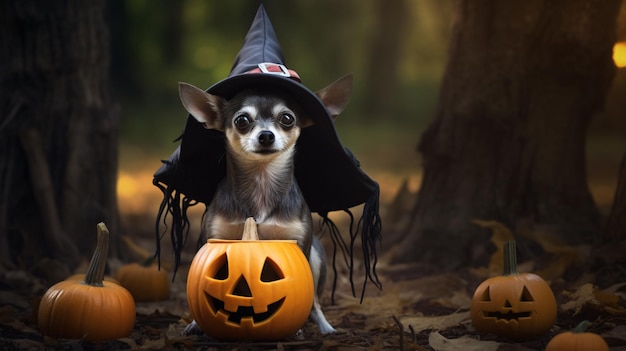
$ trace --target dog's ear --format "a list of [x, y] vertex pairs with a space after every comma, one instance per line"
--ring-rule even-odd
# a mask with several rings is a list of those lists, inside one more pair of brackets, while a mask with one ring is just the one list
[[179, 82], [179, 93], [181, 101], [186, 110], [199, 122], [203, 124], [205, 128], [223, 131], [223, 125], [220, 118], [221, 114], [222, 99], [219, 97], [208, 93], [190, 84], [182, 82]]
[[340, 78], [324, 88], [316, 92], [316, 94], [328, 109], [333, 120], [342, 112], [348, 104], [352, 93], [353, 83], [353, 76], [351, 73]]

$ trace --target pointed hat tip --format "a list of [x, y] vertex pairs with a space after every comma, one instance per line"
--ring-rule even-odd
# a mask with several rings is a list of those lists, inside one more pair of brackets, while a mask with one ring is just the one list
[[255, 16], [256, 17], [258, 17], [263, 16], [263, 17], [267, 16], [267, 12], [265, 8], [263, 3], [261, 2], [258, 7], [257, 12]]
[[258, 64], [268, 62], [279, 64], [284, 64], [284, 59], [281, 47], [268, 15], [265, 10], [264, 5], [261, 3], [249, 30], [244, 40], [244, 43], [234, 62], [229, 76], [239, 75], [258, 67]]

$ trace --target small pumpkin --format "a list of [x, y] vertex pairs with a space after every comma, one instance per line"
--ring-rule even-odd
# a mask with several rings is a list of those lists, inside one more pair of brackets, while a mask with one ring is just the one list
[[556, 300], [551, 288], [540, 276], [530, 273], [518, 273], [515, 241], [510, 241], [504, 244], [504, 274], [484, 280], [476, 289], [471, 302], [471, 319], [476, 330], [481, 333], [492, 333], [515, 340], [521, 340], [540, 336], [551, 328], [556, 320], [557, 312]]
[[210, 240], [196, 253], [189, 270], [187, 282], [187, 294], [190, 313], [202, 330], [211, 337], [224, 340], [242, 339], [273, 340], [279, 339], [295, 334], [306, 322], [313, 303], [314, 285], [309, 263], [296, 242], [292, 240], [259, 240], [254, 219], [250, 218], [245, 222], [242, 240]]
[[586, 331], [591, 323], [588, 321], [581, 321], [576, 328], [571, 331], [561, 333], [553, 337], [547, 345], [545, 350], [548, 351], [587, 351], [591, 350], [596, 351], [609, 351], [609, 348], [606, 342], [600, 335]]
[[121, 266], [114, 277], [119, 281], [120, 285], [124, 286], [133, 296], [136, 302], [142, 302], [159, 301], [168, 299], [170, 294], [170, 281], [168, 273], [164, 268], [159, 268], [154, 259], [154, 255], [145, 260], [142, 264], [136, 263], [132, 263]]
[[133, 328], [135, 320], [135, 303], [130, 293], [124, 288], [114, 283], [103, 280], [109, 245], [109, 233], [104, 223], [99, 223], [97, 227], [98, 233], [97, 245], [90, 263], [84, 280], [64, 280], [54, 285], [47, 290], [41, 299], [38, 310], [38, 325], [43, 334], [54, 338], [83, 339], [87, 341], [101, 341], [121, 338], [129, 335]]

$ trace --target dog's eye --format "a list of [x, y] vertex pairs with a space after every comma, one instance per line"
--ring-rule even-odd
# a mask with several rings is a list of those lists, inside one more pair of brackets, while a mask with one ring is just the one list
[[286, 113], [280, 117], [279, 122], [283, 127], [290, 127], [294, 126], [295, 122], [295, 117], [290, 114]]
[[233, 122], [236, 128], [240, 130], [244, 130], [248, 128], [251, 122], [250, 123], [250, 118], [246, 115], [240, 115], [235, 118]]

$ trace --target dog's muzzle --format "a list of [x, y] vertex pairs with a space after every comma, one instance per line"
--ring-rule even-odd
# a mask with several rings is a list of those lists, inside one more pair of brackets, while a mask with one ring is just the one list
[[274, 144], [275, 140], [275, 136], [274, 133], [268, 130], [264, 130], [266, 131], [261, 131], [258, 136], [258, 138], [259, 144], [265, 147], [268, 147]]

